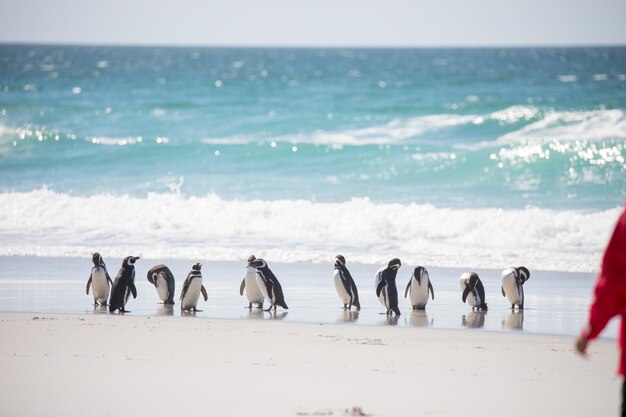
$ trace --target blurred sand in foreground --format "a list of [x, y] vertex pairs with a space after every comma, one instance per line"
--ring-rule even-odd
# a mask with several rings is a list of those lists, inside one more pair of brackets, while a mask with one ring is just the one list
[[574, 355], [572, 337], [462, 330], [449, 331], [424, 328], [301, 324], [271, 321], [219, 320], [189, 317], [147, 317], [108, 315], [65, 315], [1, 313], [0, 318], [0, 416], [101, 416], [124, 415], [147, 416], [311, 416], [315, 415], [428, 416], [609, 416], [618, 414], [621, 379], [615, 376], [618, 352], [615, 341], [598, 340], [592, 344], [588, 360]]

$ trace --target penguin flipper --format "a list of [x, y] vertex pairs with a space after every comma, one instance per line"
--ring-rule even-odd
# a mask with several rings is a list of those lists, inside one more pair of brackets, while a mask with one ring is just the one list
[[506, 296], [503, 286], [501, 286], [501, 292], [503, 297], [507, 297]]
[[386, 281], [385, 280], [381, 280], [379, 284], [377, 285], [376, 292], [377, 297], [380, 297], [380, 294], [382, 290], [386, 285]]
[[431, 293], [431, 297], [433, 301], [434, 299], [434, 289], [430, 280], [429, 281], [428, 286]]
[[86, 293], [88, 296], [89, 292], [89, 289], [92, 282], [92, 279], [91, 274], [90, 276], [87, 283], [86, 288]]
[[406, 287], [404, 297], [407, 298], [410, 288], [411, 280], [413, 279], [413, 275], [409, 280]]
[[245, 276], [241, 283], [240, 288], [240, 295], [243, 296], [244, 291], [245, 287]]
[[463, 303], [465, 303], [467, 298], [471, 291], [471, 288], [468, 286], [467, 285], [464, 291], [463, 290], [462, 299]]
[[114, 285], [113, 284], [113, 282], [108, 273], [108, 272], [105, 271], [106, 278], [110, 286]]
[[130, 289], [134, 299], [138, 298], [137, 297], [137, 291], [135, 286], [133, 282], [131, 282], [129, 286]]
[[209, 300], [208, 299], [207, 291], [206, 290], [204, 286], [202, 284], [201, 288], [201, 292], [205, 301]]

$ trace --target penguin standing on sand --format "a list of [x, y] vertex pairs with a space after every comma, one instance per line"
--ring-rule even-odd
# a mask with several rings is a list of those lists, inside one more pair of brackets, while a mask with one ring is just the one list
[[405, 290], [405, 299], [410, 293], [410, 299], [413, 310], [424, 310], [428, 300], [429, 290], [433, 301], [434, 299], [434, 290], [427, 271], [423, 266], [417, 266], [414, 270]]
[[123, 313], [130, 312], [125, 310], [125, 306], [132, 292], [133, 298], [137, 298], [137, 291], [134, 283], [135, 275], [135, 268], [134, 264], [140, 257], [128, 256], [123, 260], [122, 265], [113, 283], [109, 303], [109, 311], [112, 312], [118, 310]]
[[357, 311], [360, 311], [360, 304], [357, 287], [349, 271], [345, 265], [346, 263], [345, 259], [341, 254], [335, 257], [334, 272], [334, 279], [336, 290], [340, 298], [344, 305], [344, 310], [351, 310], [352, 306], [355, 305]]
[[387, 308], [386, 314], [389, 316], [393, 313], [397, 315], [401, 315], [398, 305], [398, 295], [396, 283], [396, 276], [401, 263], [400, 259], [396, 258], [390, 260], [387, 266], [382, 268], [377, 272], [375, 281], [376, 285], [376, 294], [381, 304]]
[[153, 267], [148, 271], [147, 276], [148, 281], [155, 286], [158, 296], [165, 305], [174, 305], [175, 280], [173, 275], [169, 268], [162, 264], [160, 264]]
[[264, 296], [257, 282], [257, 270], [251, 263], [257, 258], [253, 255], [249, 255], [247, 262], [246, 273], [240, 285], [240, 295], [243, 296], [245, 290], [249, 304], [248, 308], [251, 310], [253, 304], [257, 304], [259, 309], [263, 310]]
[[196, 312], [201, 311], [196, 308], [199, 298], [201, 292], [205, 301], [209, 299], [204, 285], [203, 287], [201, 269], [202, 265], [198, 262], [192, 266], [192, 271], [190, 271], [183, 285], [183, 289], [180, 297], [181, 303], [181, 309], [185, 311], [191, 311]]
[[285, 301], [281, 284], [263, 259], [257, 258], [249, 264], [256, 269], [258, 285], [265, 298], [266, 298], [271, 302], [270, 307], [266, 311], [270, 311], [273, 307], [275, 312], [278, 305], [285, 309], [289, 309]]
[[511, 267], [503, 270], [501, 277], [502, 281], [501, 291], [504, 298], [505, 296], [511, 305], [511, 309], [515, 309], [516, 304], [520, 310], [524, 308], [524, 293], [523, 286], [530, 276], [530, 272], [526, 267], [521, 266], [516, 268]]
[[94, 307], [108, 305], [107, 300], [109, 296], [110, 288], [113, 283], [109, 275], [102, 257], [98, 252], [97, 252], [92, 255], [92, 261], [94, 265], [92, 268], [86, 287], [86, 292], [87, 296], [91, 285], [94, 299]]
[[485, 291], [482, 283], [479, 277], [475, 272], [461, 274], [460, 280], [460, 287], [463, 291], [462, 296], [462, 301], [467, 303], [472, 307], [472, 311], [487, 310], [487, 306], [485, 298]]

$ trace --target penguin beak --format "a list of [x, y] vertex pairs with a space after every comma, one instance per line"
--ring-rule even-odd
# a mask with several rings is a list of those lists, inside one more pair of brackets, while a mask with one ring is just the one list
[[132, 260], [133, 263], [137, 261], [137, 260], [141, 258], [139, 257], [133, 257]]

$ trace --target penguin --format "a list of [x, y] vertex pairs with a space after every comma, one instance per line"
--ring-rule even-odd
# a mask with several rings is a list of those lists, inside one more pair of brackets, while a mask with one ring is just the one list
[[483, 285], [479, 277], [475, 272], [461, 274], [460, 280], [460, 287], [463, 291], [462, 296], [462, 301], [467, 303], [472, 307], [472, 311], [476, 310], [478, 311], [483, 310], [487, 310], [487, 306], [485, 298], [485, 293]]
[[398, 305], [398, 295], [396, 283], [396, 277], [398, 270], [401, 265], [401, 261], [397, 257], [389, 261], [388, 266], [382, 268], [377, 272], [375, 281], [376, 285], [376, 294], [381, 304], [387, 308], [386, 314], [389, 316], [393, 313], [397, 315], [401, 315]]
[[94, 307], [101, 306], [106, 306], [108, 305], [107, 301], [109, 296], [110, 288], [113, 283], [109, 275], [102, 257], [97, 251], [92, 256], [92, 261], [94, 265], [92, 268], [86, 287], [86, 292], [87, 296], [91, 285], [94, 299]]
[[174, 305], [175, 281], [173, 274], [168, 267], [162, 264], [160, 264], [153, 267], [148, 271], [147, 276], [148, 281], [156, 287], [157, 293], [164, 305]]
[[520, 310], [524, 308], [524, 293], [523, 286], [530, 276], [529, 270], [523, 266], [515, 268], [511, 267], [503, 270], [501, 276], [502, 282], [501, 291], [504, 298], [505, 296], [511, 305], [511, 309], [515, 309], [516, 304]]
[[200, 294], [202, 293], [204, 300], [207, 301], [208, 297], [205, 287], [203, 287], [201, 270], [202, 264], [197, 263], [192, 266], [192, 271], [190, 271], [184, 283], [180, 298], [181, 302], [181, 309], [185, 311], [191, 311], [196, 312], [201, 311], [196, 308]]
[[410, 299], [413, 310], [424, 310], [428, 300], [429, 290], [433, 301], [434, 299], [434, 290], [427, 271], [423, 266], [417, 266], [414, 270], [412, 275], [407, 284], [405, 291], [405, 299], [410, 292]]
[[344, 310], [351, 310], [352, 306], [356, 306], [356, 311], [360, 311], [360, 304], [357, 287], [349, 271], [345, 265], [345, 259], [342, 255], [338, 255], [335, 257], [334, 272], [334, 280], [337, 293], [344, 305]]
[[263, 310], [264, 296], [257, 282], [257, 277], [256, 268], [251, 263], [257, 258], [253, 255], [249, 255], [247, 262], [248, 262], [245, 275], [240, 286], [240, 295], [243, 296], [245, 290], [249, 304], [248, 309], [252, 309], [252, 304], [257, 304], [259, 309]]
[[285, 301], [281, 285], [276, 277], [267, 265], [266, 261], [258, 257], [249, 264], [256, 269], [257, 277], [257, 283], [265, 298], [269, 300], [271, 304], [269, 308], [264, 311], [270, 311], [273, 307], [275, 313], [278, 305], [285, 309], [289, 309]]
[[137, 298], [137, 291], [134, 283], [135, 275], [135, 268], [134, 263], [141, 257], [128, 256], [123, 260], [122, 265], [113, 283], [109, 303], [109, 313], [118, 310], [123, 313], [130, 312], [125, 310], [125, 306], [132, 292], [133, 298]]

